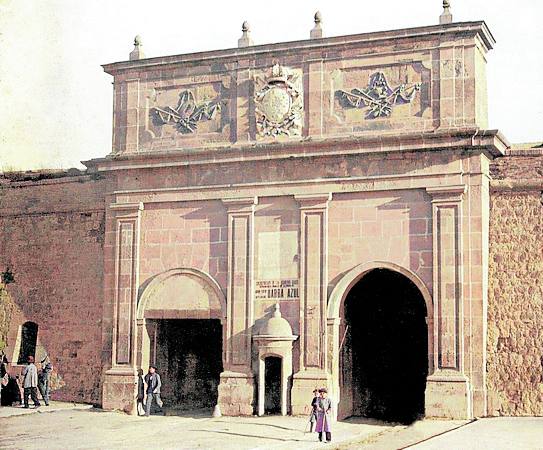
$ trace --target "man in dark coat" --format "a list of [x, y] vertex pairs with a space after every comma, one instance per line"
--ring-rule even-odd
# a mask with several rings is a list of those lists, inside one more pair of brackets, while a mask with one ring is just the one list
[[316, 422], [317, 420], [317, 409], [320, 396], [317, 388], [315, 388], [313, 392], [314, 397], [311, 403], [310, 424], [310, 433], [312, 433]]
[[147, 417], [150, 416], [151, 408], [153, 400], [154, 399], [158, 406], [162, 408], [162, 401], [160, 397], [161, 383], [160, 375], [158, 374], [155, 366], [150, 366], [148, 373], [145, 377], [146, 390], [147, 398], [145, 404], [146, 410], [145, 414]]

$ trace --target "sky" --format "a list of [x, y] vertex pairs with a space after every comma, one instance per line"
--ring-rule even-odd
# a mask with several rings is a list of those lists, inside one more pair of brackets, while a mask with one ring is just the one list
[[[436, 24], [442, 11], [442, 0], [382, 0], [378, 2], [331, 0], [300, 1], [290, 0], [257, 1], [233, 0], [182, 1], [158, 0], [151, 1], [129, 0], [0, 0], [0, 171], [54, 168], [83, 167], [79, 161], [103, 157], [111, 152], [112, 106], [112, 78], [103, 72], [101, 64], [127, 60], [136, 34], [142, 35], [145, 54], [150, 57], [236, 47], [243, 20], [249, 21], [255, 45], [308, 38], [316, 9], [322, 12], [325, 37]], [[485, 20], [497, 41], [495, 48], [488, 55], [489, 128], [501, 130], [510, 142], [531, 142], [543, 140], [543, 28], [540, 23], [543, 12], [543, 2], [539, 0], [451, 0], [454, 21]]]

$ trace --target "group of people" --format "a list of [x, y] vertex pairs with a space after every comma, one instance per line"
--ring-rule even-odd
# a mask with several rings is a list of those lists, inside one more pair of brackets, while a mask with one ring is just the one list
[[[38, 396], [38, 389], [46, 406], [49, 406], [50, 384], [50, 377], [53, 367], [47, 354], [41, 361], [39, 371], [35, 364], [35, 360], [33, 356], [28, 356], [26, 365], [22, 373], [23, 397], [23, 402], [24, 408], [29, 408], [29, 398], [31, 398], [36, 408], [41, 406]], [[21, 402], [21, 396], [18, 378], [10, 375], [7, 370], [7, 362], [4, 357], [0, 363], [0, 399], [1, 406], [18, 406]]]
[[313, 392], [314, 397], [311, 403], [310, 426], [310, 432], [313, 432], [313, 428], [315, 428], [315, 432], [317, 432], [319, 437], [319, 441], [323, 442], [323, 434], [324, 434], [327, 442], [331, 442], [331, 414], [332, 402], [328, 395], [326, 388], [317, 389], [316, 387]]
[[140, 368], [138, 375], [138, 392], [137, 403], [138, 415], [143, 415], [150, 417], [153, 400], [161, 409], [163, 405], [160, 395], [161, 387], [162, 385], [160, 375], [158, 374], [156, 366], [150, 366], [147, 374], [143, 378], [143, 372]]

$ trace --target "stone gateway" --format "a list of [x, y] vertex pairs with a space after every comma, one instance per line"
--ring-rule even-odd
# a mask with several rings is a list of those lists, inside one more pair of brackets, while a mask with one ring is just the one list
[[333, 402], [332, 414], [340, 419], [353, 415], [408, 422], [423, 416], [465, 419], [496, 414], [542, 414], [542, 235], [543, 145], [512, 145], [487, 123], [486, 58], [495, 41], [485, 22], [449, 23], [401, 30], [322, 38], [320, 18], [310, 40], [254, 46], [245, 23], [240, 48], [144, 59], [139, 36], [129, 61], [106, 64], [103, 69], [113, 77], [113, 143], [110, 155], [84, 162], [88, 170], [4, 174], [0, 179], [1, 336], [11, 371], [21, 371], [20, 356], [32, 351], [38, 360], [48, 353], [54, 367], [51, 379], [52, 399], [97, 403], [106, 409], [136, 411], [137, 371], [157, 364], [163, 381], [162, 395], [167, 409], [220, 408], [223, 415], [308, 414], [313, 388], [326, 387]]

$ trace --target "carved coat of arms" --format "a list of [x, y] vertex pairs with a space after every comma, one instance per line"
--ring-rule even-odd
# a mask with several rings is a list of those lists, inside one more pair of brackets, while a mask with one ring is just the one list
[[393, 106], [400, 104], [410, 103], [421, 88], [421, 83], [416, 83], [408, 87], [406, 84], [401, 84], [395, 88], [391, 88], [382, 72], [377, 72], [371, 75], [367, 88], [354, 88], [349, 92], [341, 90], [335, 92], [343, 106], [354, 108], [369, 108], [365, 118], [371, 119], [381, 117], [387, 117], [391, 115]]
[[275, 64], [264, 79], [257, 77], [255, 81], [255, 107], [257, 132], [260, 137], [276, 137], [282, 135], [291, 136], [300, 135], [302, 127], [303, 103], [301, 80], [290, 69]]

